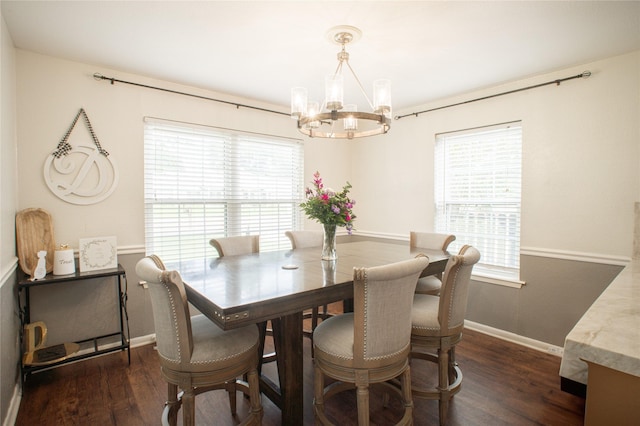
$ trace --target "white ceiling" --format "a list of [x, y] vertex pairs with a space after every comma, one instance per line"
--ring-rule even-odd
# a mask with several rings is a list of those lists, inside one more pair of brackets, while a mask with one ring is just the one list
[[[441, 98], [568, 67], [640, 49], [640, 1], [592, 1], [336, 1], [56, 1], [2, 1], [2, 15], [16, 47], [45, 54], [268, 102], [288, 108], [290, 87], [307, 86], [312, 97], [322, 101], [324, 76], [335, 71], [338, 46], [326, 40], [327, 30], [338, 25], [357, 26], [364, 34], [357, 43], [347, 46], [351, 64], [368, 92], [374, 79], [384, 77], [392, 80], [393, 105], [396, 110], [418, 105]], [[365, 103], [358, 91], [344, 95], [359, 104]], [[347, 75], [346, 85], [355, 85]]]

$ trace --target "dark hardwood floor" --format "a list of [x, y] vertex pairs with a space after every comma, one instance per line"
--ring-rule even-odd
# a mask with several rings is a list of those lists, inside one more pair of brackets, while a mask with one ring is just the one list
[[[475, 331], [465, 330], [463, 340], [457, 347], [456, 356], [464, 375], [462, 390], [453, 398], [450, 408], [448, 425], [583, 425], [584, 399], [562, 392], [558, 374], [560, 358], [497, 339]], [[152, 344], [132, 349], [130, 367], [125, 353], [116, 353], [33, 374], [26, 381], [16, 425], [21, 426], [41, 425], [159, 425], [167, 388], [160, 375], [157, 357]], [[199, 425], [233, 425], [239, 422], [229, 414], [228, 401], [225, 392], [217, 391], [196, 397], [196, 418]], [[329, 401], [326, 409], [336, 423], [343, 426], [357, 424], [355, 395], [347, 393]], [[390, 407], [382, 408], [380, 391], [374, 387], [371, 393], [371, 423], [378, 425], [394, 424], [401, 416], [399, 400], [392, 399]], [[305, 338], [305, 425], [313, 425], [312, 404], [312, 366], [309, 342]], [[415, 399], [414, 424], [419, 425], [438, 425], [437, 402]], [[412, 379], [414, 383], [434, 380], [435, 371], [430, 363], [416, 360], [412, 366]], [[280, 410], [263, 396], [264, 414], [263, 425], [280, 425]], [[238, 411], [241, 420], [247, 412], [247, 400], [238, 397]], [[265, 373], [274, 376], [274, 364], [265, 366]]]

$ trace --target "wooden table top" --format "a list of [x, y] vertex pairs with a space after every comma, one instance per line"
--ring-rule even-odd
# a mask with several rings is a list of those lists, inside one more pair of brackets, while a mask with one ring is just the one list
[[[339, 244], [337, 248], [338, 257], [336, 261], [320, 261], [321, 247], [268, 252], [184, 262], [177, 267], [184, 281], [189, 301], [199, 310], [210, 318], [223, 329], [230, 329], [298, 312], [317, 306], [353, 297], [353, 268], [377, 266], [413, 258], [420, 252], [430, 257], [430, 263], [423, 275], [437, 274], [444, 270], [449, 254], [445, 252], [415, 248], [411, 249], [409, 245], [367, 241]], [[295, 269], [285, 269], [293, 265]]]

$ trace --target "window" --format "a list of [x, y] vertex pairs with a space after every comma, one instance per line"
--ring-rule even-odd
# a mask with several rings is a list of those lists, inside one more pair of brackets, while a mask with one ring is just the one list
[[159, 255], [166, 263], [171, 264], [181, 260], [210, 258], [216, 256], [216, 251], [208, 242], [213, 237], [259, 234], [261, 251], [290, 247], [290, 243], [284, 235], [285, 230], [298, 229], [301, 222], [299, 204], [303, 198], [303, 146], [300, 141], [209, 127], [146, 118], [144, 134], [145, 145], [144, 156], [145, 243], [147, 252]]
[[520, 122], [505, 124], [437, 135], [435, 153], [435, 197], [436, 211], [435, 226], [436, 232], [456, 234], [456, 241], [450, 245], [450, 251], [456, 253], [463, 244], [473, 245], [480, 250], [482, 257], [476, 269], [491, 275], [517, 277], [519, 268], [520, 230], [522, 134]]

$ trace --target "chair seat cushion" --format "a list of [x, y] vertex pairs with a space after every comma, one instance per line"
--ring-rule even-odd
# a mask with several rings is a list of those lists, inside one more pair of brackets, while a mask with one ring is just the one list
[[221, 329], [204, 315], [198, 315], [191, 318], [193, 342], [193, 350], [191, 360], [191, 365], [192, 371], [210, 371], [213, 364], [220, 364], [224, 368], [224, 361], [231, 361], [234, 359], [245, 357], [248, 352], [255, 352], [257, 360], [257, 352], [256, 347], [259, 337], [258, 328], [254, 325], [247, 326], [242, 328], [225, 331]]
[[420, 278], [417, 283], [415, 292], [419, 294], [427, 294], [438, 295], [440, 291], [442, 283], [440, 279], [435, 276], [425, 276], [427, 277]]
[[313, 337], [314, 351], [316, 356], [321, 356], [325, 355], [333, 361], [344, 365], [348, 365], [353, 361], [354, 333], [354, 322], [353, 313], [347, 313], [335, 316], [325, 320], [314, 329]]
[[[345, 313], [324, 320], [315, 330], [313, 334], [314, 354], [316, 362], [322, 364], [324, 370], [330, 365], [334, 373], [339, 372], [343, 380], [355, 371], [362, 369], [367, 369], [370, 382], [386, 381], [391, 377], [395, 377], [406, 367], [408, 354], [410, 350], [410, 344], [399, 351], [361, 360], [354, 360], [354, 313]], [[354, 369], [350, 374], [349, 369]]]
[[438, 318], [438, 313], [440, 300], [439, 296], [420, 294], [416, 294], [414, 297], [412, 311], [412, 335], [431, 336], [438, 336], [440, 333], [440, 324]]

